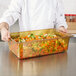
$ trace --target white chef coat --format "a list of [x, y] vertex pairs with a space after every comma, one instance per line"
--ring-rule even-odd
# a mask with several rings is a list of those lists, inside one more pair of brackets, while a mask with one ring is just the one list
[[14, 24], [18, 19], [19, 21], [20, 31], [36, 30], [43, 29], [54, 28], [55, 25], [57, 28], [61, 26], [65, 26], [63, 27], [67, 28], [67, 26], [64, 15], [64, 12], [61, 0], [12, 0], [12, 1], [8, 9], [4, 14], [2, 18], [0, 19], [0, 23], [3, 22], [7, 22], [9, 25], [10, 26]]

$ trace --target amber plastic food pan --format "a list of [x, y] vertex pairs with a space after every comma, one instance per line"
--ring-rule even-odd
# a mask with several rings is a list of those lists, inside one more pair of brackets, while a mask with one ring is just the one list
[[19, 59], [31, 58], [32, 57], [37, 57], [46, 55], [59, 53], [64, 52], [66, 52], [68, 49], [69, 40], [71, 36], [70, 34], [60, 32], [54, 29], [47, 29], [43, 30], [39, 30], [31, 31], [17, 32], [11, 33], [11, 38], [8, 43], [9, 47], [9, 50], [13, 52]]

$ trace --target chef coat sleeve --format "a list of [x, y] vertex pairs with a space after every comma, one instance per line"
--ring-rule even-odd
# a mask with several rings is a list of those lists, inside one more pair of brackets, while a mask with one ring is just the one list
[[56, 23], [55, 21], [56, 25], [56, 28], [60, 28], [58, 27], [63, 26], [66, 28], [68, 27], [66, 23], [66, 20], [64, 15], [64, 11], [63, 4], [61, 0], [57, 0], [56, 13]]
[[5, 12], [0, 20], [0, 23], [5, 22], [9, 24], [9, 26], [13, 25], [17, 20], [19, 18], [21, 9], [21, 5], [19, 4], [21, 4], [21, 0], [12, 0], [10, 5], [7, 11]]

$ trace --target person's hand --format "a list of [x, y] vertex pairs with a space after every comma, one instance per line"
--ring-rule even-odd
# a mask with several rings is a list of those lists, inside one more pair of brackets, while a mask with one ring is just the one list
[[67, 33], [67, 28], [66, 30], [64, 26], [60, 26], [58, 30], [62, 32]]
[[0, 30], [1, 30], [1, 38], [2, 40], [7, 42], [9, 39], [10, 38], [10, 34], [7, 28], [8, 28], [8, 25], [6, 23], [2, 23], [1, 25], [0, 23], [0, 26], [2, 26]]

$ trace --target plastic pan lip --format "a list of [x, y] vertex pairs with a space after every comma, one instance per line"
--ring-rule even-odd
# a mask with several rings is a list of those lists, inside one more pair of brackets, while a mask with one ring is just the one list
[[[22, 42], [16, 42], [14, 39], [10, 38], [9, 41], [12, 41], [16, 43], [26, 43], [24, 42], [28, 43], [32, 42], [36, 42], [40, 41], [38, 42], [43, 41], [52, 40], [56, 39], [65, 38], [69, 37], [69, 38], [74, 36], [72, 35], [71, 34], [62, 32], [56, 29], [42, 29], [43, 32], [43, 30], [50, 30], [48, 31], [52, 30], [54, 32], [61, 33], [65, 34], [64, 35], [62, 38], [61, 35], [57, 34], [55, 35], [59, 36], [59, 38], [55, 38], [47, 39], [36, 40], [30, 41], [26, 42], [28, 41]], [[10, 34], [18, 34], [15, 36], [20, 36], [20, 33], [28, 32], [32, 33], [31, 32], [39, 31], [42, 31], [41, 30], [36, 30], [32, 31], [28, 31], [18, 32], [14, 32]]]

